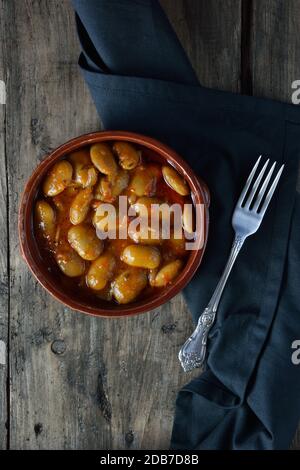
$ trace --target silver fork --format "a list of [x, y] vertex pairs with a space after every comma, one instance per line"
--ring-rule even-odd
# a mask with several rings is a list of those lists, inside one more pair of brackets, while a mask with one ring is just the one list
[[214, 322], [221, 297], [231, 271], [237, 257], [247, 237], [255, 233], [259, 228], [283, 171], [284, 165], [281, 166], [269, 190], [267, 191], [276, 163], [274, 162], [263, 182], [263, 178], [270, 161], [268, 158], [253, 184], [252, 183], [261, 159], [261, 155], [252, 170], [235, 208], [232, 219], [232, 225], [235, 232], [234, 240], [229, 258], [221, 278], [209, 303], [199, 318], [196, 328], [180, 350], [178, 357], [183, 368], [186, 372], [202, 365], [205, 361], [206, 349], [208, 334]]

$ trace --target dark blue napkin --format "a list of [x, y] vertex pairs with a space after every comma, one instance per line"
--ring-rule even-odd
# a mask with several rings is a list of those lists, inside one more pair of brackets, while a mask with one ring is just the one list
[[208, 89], [200, 86], [180, 44], [158, 2], [150, 0], [73, 0], [82, 52], [79, 63], [105, 128], [129, 130], [151, 135], [167, 143], [179, 152], [208, 184], [211, 194], [209, 241], [203, 263], [184, 293], [195, 322], [206, 306], [218, 281], [228, 256], [232, 241], [231, 215], [237, 199], [252, 166], [260, 154], [286, 164], [283, 178], [259, 231], [247, 241], [232, 272], [218, 311], [218, 317], [209, 341], [209, 352], [206, 371], [180, 391], [177, 400], [171, 447], [175, 449], [283, 449], [290, 445], [300, 417], [300, 366], [292, 363], [292, 343], [300, 337], [300, 202], [296, 187], [300, 150], [300, 108], [287, 104]]

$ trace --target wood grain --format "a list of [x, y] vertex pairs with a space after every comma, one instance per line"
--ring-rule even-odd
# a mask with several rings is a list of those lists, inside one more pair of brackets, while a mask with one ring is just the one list
[[289, 0], [288, 2], [283, 0], [253, 0], [252, 17], [248, 20], [251, 24], [251, 52], [250, 52], [253, 89], [253, 95], [267, 97], [286, 102], [291, 102], [292, 90], [292, 82], [300, 78], [300, 63], [299, 59], [300, 43], [299, 29], [300, 19], [300, 2], [297, 0]]
[[[7, 236], [7, 182], [5, 146], [6, 144], [6, 108], [5, 104], [0, 104], [0, 228], [1, 232], [0, 243], [0, 449], [5, 449], [7, 446], [7, 375], [8, 359], [7, 355], [8, 345], [8, 304], [9, 300], [8, 295], [8, 269], [7, 246], [8, 241]], [[0, 79], [6, 84], [7, 78], [5, 63], [5, 44], [2, 40], [0, 43]], [[0, 0], [0, 31], [4, 30], [3, 14], [4, 6], [4, 2]]]
[[[0, 239], [1, 290], [0, 319], [0, 338], [6, 342], [9, 323], [10, 361], [10, 387], [6, 390], [6, 367], [0, 366], [0, 448], [7, 446], [6, 419], [9, 399], [9, 447], [17, 449], [168, 449], [177, 391], [187, 380], [177, 361], [177, 351], [192, 328], [190, 317], [182, 297], [178, 296], [162, 308], [142, 316], [120, 320], [111, 320], [91, 318], [69, 310], [54, 300], [36, 283], [19, 255], [16, 226], [19, 199], [26, 180], [39, 161], [52, 149], [71, 137], [100, 128], [100, 123], [86, 86], [79, 73], [77, 61], [80, 48], [76, 36], [73, 12], [68, 1], [0, 0], [0, 75], [4, 67], [3, 44], [9, 50], [7, 104], [5, 108], [0, 106], [0, 155], [6, 155], [1, 160], [1, 234], [6, 234], [6, 206], [9, 210], [10, 280], [8, 293], [6, 286], [7, 278], [6, 235]], [[248, 92], [290, 101], [290, 83], [299, 77], [297, 48], [286, 51], [286, 44], [297, 43], [297, 19], [299, 15], [299, 2], [292, 0], [288, 2], [269, 0], [250, 2], [243, 0], [161, 0], [162, 4], [189, 55], [203, 85], [226, 90]], [[8, 205], [6, 199], [6, 162], [8, 175]], [[294, 446], [300, 449], [300, 433]]]

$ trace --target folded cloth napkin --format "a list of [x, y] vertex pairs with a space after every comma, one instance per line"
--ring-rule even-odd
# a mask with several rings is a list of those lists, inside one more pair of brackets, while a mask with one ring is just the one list
[[224, 293], [209, 341], [207, 367], [203, 373], [180, 391], [177, 400], [171, 447], [175, 449], [285, 449], [290, 445], [300, 417], [300, 366], [292, 363], [292, 343], [300, 338], [300, 200], [296, 189], [300, 149], [300, 107], [267, 100], [208, 89], [200, 85], [167, 19], [156, 0], [73, 0], [82, 52], [79, 63], [105, 128], [129, 130], [151, 135], [167, 143], [180, 153], [207, 183], [211, 193], [209, 242], [202, 265], [184, 293], [195, 323], [207, 304], [216, 286], [227, 259], [233, 238], [231, 215], [238, 197], [251, 168], [260, 154], [286, 164], [282, 179], [259, 231], [248, 239], [239, 256]]

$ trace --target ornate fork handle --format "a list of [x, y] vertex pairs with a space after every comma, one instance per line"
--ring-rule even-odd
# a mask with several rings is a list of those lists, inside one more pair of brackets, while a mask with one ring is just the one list
[[208, 305], [200, 316], [195, 330], [185, 343], [181, 349], [178, 356], [183, 369], [187, 372], [197, 367], [201, 367], [205, 360], [208, 335], [211, 328], [215, 320], [218, 307], [224, 288], [227, 282], [228, 278], [238, 254], [242, 247], [246, 237], [236, 235], [234, 240], [229, 258], [220, 280], [212, 297]]

